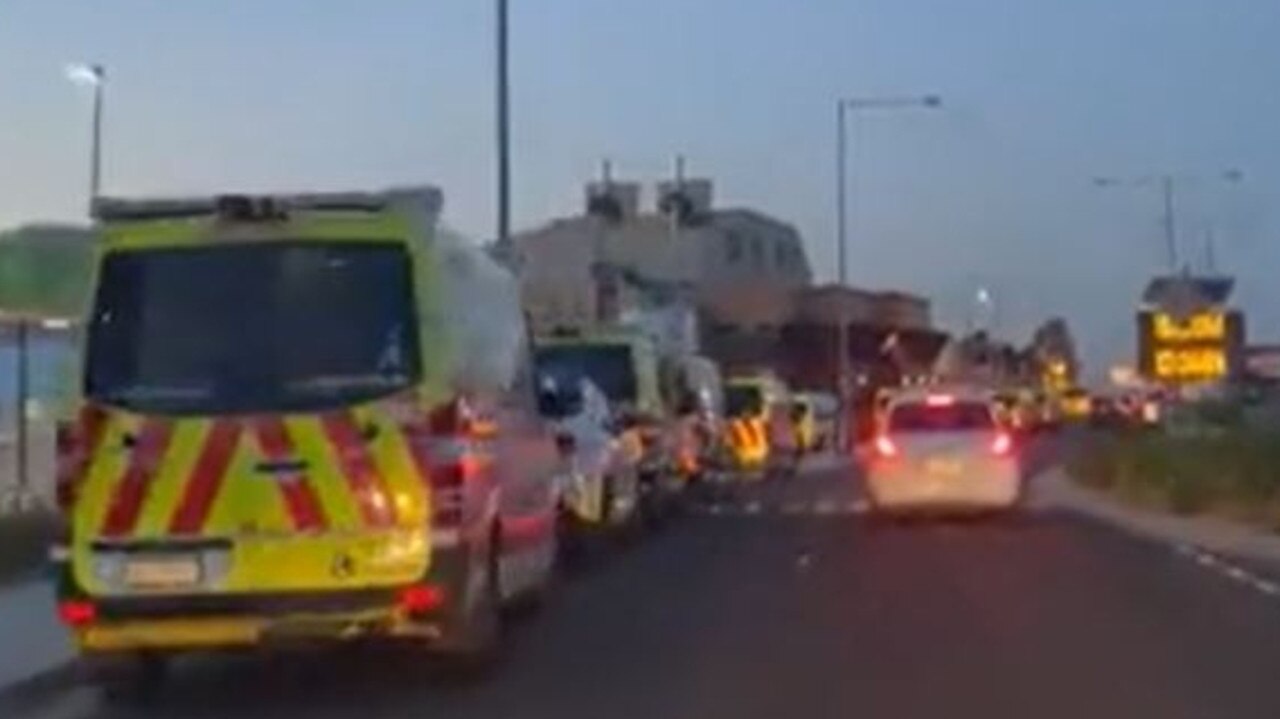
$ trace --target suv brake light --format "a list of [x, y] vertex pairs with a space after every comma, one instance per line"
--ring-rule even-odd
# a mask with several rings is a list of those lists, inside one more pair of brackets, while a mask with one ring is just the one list
[[1013, 441], [1010, 434], [1004, 431], [997, 433], [991, 445], [991, 452], [997, 456], [1007, 456], [1011, 454], [1013, 449]]
[[877, 435], [874, 441], [874, 445], [877, 455], [884, 459], [892, 458], [897, 456], [899, 451], [895, 443], [886, 435]]

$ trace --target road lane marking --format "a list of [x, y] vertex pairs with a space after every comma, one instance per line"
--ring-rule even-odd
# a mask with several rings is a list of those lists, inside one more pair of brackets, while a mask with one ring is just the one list
[[1247, 572], [1237, 567], [1226, 565], [1223, 571], [1226, 576], [1237, 581], [1253, 584], [1253, 577]]
[[761, 513], [762, 509], [762, 503], [759, 501], [750, 501], [745, 505], [744, 510], [747, 515], [757, 515]]
[[813, 512], [818, 515], [829, 515], [837, 512], [837, 504], [833, 501], [826, 498], [815, 503], [813, 507]]
[[1280, 584], [1262, 578], [1211, 553], [1185, 543], [1177, 543], [1172, 546], [1176, 553], [1190, 559], [1199, 565], [1233, 581], [1240, 583], [1268, 596], [1280, 596]]
[[788, 502], [783, 505], [781, 509], [782, 514], [787, 515], [797, 515], [805, 513], [807, 508], [805, 504], [800, 502]]
[[1272, 596], [1280, 595], [1280, 586], [1270, 581], [1259, 579], [1255, 579], [1253, 585], [1256, 589], [1265, 594]]

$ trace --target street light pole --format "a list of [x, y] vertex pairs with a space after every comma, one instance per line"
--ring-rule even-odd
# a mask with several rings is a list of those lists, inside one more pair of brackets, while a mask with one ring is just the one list
[[1171, 273], [1176, 273], [1178, 264], [1174, 202], [1174, 182], [1172, 176], [1167, 174], [1161, 177], [1161, 186], [1164, 216], [1163, 223], [1167, 254]]
[[510, 128], [509, 105], [508, 20], [508, 0], [496, 0], [496, 92], [497, 176], [497, 246], [504, 252], [510, 252]]
[[[1143, 176], [1135, 178], [1099, 177], [1093, 178], [1093, 184], [1098, 187], [1105, 188], [1122, 186], [1143, 187], [1159, 186], [1161, 196], [1162, 208], [1160, 221], [1164, 240], [1169, 272], [1175, 275], [1178, 271], [1177, 225], [1176, 214], [1176, 183], [1204, 179], [1202, 175], [1180, 176], [1167, 173], [1157, 176]], [[1219, 174], [1221, 179], [1230, 184], [1239, 183], [1244, 175], [1237, 169], [1228, 169]]]
[[67, 78], [79, 85], [87, 85], [93, 87], [93, 99], [89, 169], [89, 215], [93, 214], [95, 200], [99, 197], [101, 189], [102, 149], [102, 130], [106, 75], [105, 67], [99, 63], [90, 65], [72, 65], [66, 69]]
[[[848, 282], [847, 270], [848, 158], [850, 147], [848, 128], [850, 112], [869, 109], [937, 108], [941, 106], [941, 99], [935, 95], [911, 97], [837, 98], [837, 117], [836, 159], [837, 265], [837, 279], [839, 287], [844, 288]], [[836, 371], [837, 395], [840, 401], [842, 425], [839, 429], [841, 446], [847, 448], [851, 432], [851, 389], [848, 349], [848, 322], [845, 303], [842, 298], [837, 304], [837, 366]]]
[[[842, 289], [847, 286], [847, 140], [847, 102], [842, 99], [837, 102], [837, 284]], [[836, 395], [839, 401], [841, 421], [837, 423], [838, 436], [837, 449], [848, 449], [851, 445], [851, 435], [852, 424], [849, 392], [848, 321], [844, 300], [838, 296], [837, 311], [837, 329], [835, 342], [836, 360]]]

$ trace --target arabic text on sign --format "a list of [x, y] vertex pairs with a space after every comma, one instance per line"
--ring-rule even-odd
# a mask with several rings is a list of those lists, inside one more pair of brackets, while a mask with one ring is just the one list
[[1179, 322], [1167, 314], [1155, 314], [1153, 325], [1155, 338], [1160, 341], [1169, 342], [1179, 342], [1221, 340], [1226, 337], [1226, 326], [1225, 317], [1222, 313], [1206, 312], [1191, 316], [1184, 322]]
[[1158, 349], [1155, 354], [1155, 372], [1158, 377], [1169, 379], [1194, 377], [1199, 378], [1217, 378], [1225, 375], [1227, 367], [1225, 353], [1220, 349], [1206, 348], [1196, 349]]

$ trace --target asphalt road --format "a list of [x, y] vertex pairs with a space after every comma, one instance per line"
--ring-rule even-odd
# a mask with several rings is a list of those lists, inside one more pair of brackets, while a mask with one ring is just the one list
[[404, 656], [379, 653], [196, 662], [181, 668], [151, 705], [126, 711], [107, 709], [88, 688], [67, 691], [17, 716], [102, 717], [492, 717], [698, 717], [955, 717], [1280, 718], [1280, 601], [1223, 578], [1164, 547], [1046, 509], [1015, 522], [929, 522], [870, 527], [861, 514], [856, 479], [847, 472], [827, 470], [741, 491], [563, 584], [548, 607], [514, 627], [505, 663], [486, 681], [465, 682]]

